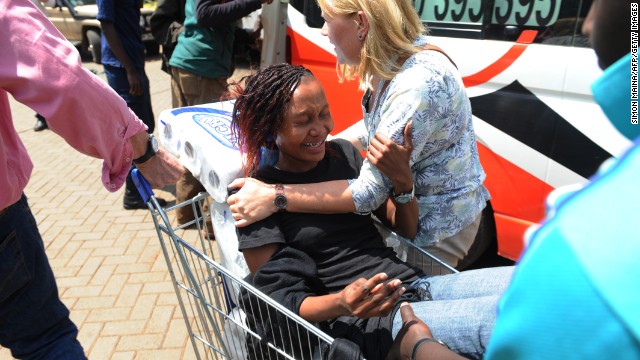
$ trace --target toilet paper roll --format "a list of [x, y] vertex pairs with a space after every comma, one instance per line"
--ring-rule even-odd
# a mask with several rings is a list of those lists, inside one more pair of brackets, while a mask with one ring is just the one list
[[[219, 261], [223, 266], [231, 271], [236, 275], [242, 278], [249, 274], [249, 270], [243, 255], [238, 249], [238, 240], [233, 218], [231, 215], [228, 204], [214, 201], [210, 204], [212, 223], [216, 237], [216, 242], [218, 246], [220, 257]], [[236, 295], [240, 288], [236, 288]]]
[[175, 109], [162, 112], [160, 118], [160, 137], [162, 145], [179, 158], [181, 163], [200, 181], [216, 202], [225, 202], [227, 195], [227, 186], [236, 178], [242, 176], [242, 156], [239, 151], [231, 130], [231, 112], [233, 108], [233, 101], [222, 102]]

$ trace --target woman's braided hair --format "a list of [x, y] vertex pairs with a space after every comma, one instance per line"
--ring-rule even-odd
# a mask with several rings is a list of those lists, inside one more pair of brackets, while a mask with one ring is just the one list
[[241, 79], [239, 83], [232, 85], [233, 95], [237, 97], [232, 114], [232, 131], [240, 150], [245, 156], [243, 167], [246, 177], [252, 174], [259, 168], [261, 157], [261, 150], [263, 146], [269, 149], [275, 149], [274, 140], [277, 132], [283, 124], [289, 104], [294, 92], [304, 76], [314, 76], [311, 72], [302, 66], [296, 66], [284, 63], [269, 66]]

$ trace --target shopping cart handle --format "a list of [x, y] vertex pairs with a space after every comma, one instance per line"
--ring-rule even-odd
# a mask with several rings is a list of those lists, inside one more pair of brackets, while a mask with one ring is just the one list
[[150, 197], [154, 194], [152, 189], [147, 181], [139, 171], [136, 167], [131, 172], [131, 176], [137, 189], [141, 196], [144, 202], [148, 202]]

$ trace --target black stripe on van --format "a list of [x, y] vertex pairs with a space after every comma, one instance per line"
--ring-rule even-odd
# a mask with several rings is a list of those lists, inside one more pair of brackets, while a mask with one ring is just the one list
[[612, 156], [578, 130], [518, 82], [515, 81], [509, 85], [497, 91], [484, 95], [470, 98], [474, 115], [530, 147], [586, 178], [594, 174], [602, 162]]

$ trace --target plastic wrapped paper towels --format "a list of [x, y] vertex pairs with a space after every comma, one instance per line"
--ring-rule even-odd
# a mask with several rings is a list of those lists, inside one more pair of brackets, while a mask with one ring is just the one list
[[159, 136], [162, 146], [177, 157], [180, 161], [203, 185], [213, 199], [210, 210], [213, 225], [220, 253], [220, 263], [235, 274], [241, 277], [247, 275], [249, 271], [243, 256], [238, 250], [238, 241], [233, 220], [226, 202], [227, 194], [227, 186], [235, 179], [243, 176], [242, 169], [242, 158], [231, 132], [231, 113], [233, 109], [233, 101], [228, 101], [162, 111], [159, 121]]

